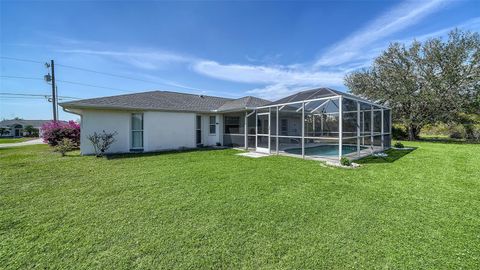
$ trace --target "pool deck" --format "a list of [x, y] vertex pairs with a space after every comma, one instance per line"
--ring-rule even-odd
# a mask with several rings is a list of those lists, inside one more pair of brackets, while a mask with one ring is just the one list
[[[343, 155], [343, 156], [347, 157], [351, 160], [356, 160], [372, 155], [372, 154], [385, 151], [387, 148], [383, 149], [380, 147], [369, 147], [371, 148], [362, 149], [359, 153], [355, 151], [351, 153]], [[303, 157], [300, 155], [288, 153], [282, 150], [277, 152], [275, 151], [271, 151], [270, 154], [262, 152], [258, 152], [254, 149], [249, 149], [249, 153], [254, 153], [261, 157], [271, 155], [279, 155], [292, 157], [299, 158]], [[310, 160], [325, 161], [337, 163], [340, 161], [337, 155], [328, 156], [312, 155], [306, 155], [302, 158]], [[244, 155], [247, 156], [249, 155]]]

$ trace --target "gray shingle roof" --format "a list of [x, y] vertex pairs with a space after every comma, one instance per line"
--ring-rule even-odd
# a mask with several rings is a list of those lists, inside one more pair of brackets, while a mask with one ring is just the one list
[[59, 104], [65, 108], [76, 108], [129, 109], [154, 110], [177, 111], [204, 112], [210, 112], [217, 109], [232, 99], [212, 96], [190, 94], [166, 91], [152, 91], [150, 92], [146, 92], [97, 98], [78, 100], [79, 101], [66, 102]]
[[250, 96], [246, 96], [238, 99], [232, 100], [227, 102], [216, 110], [220, 112], [224, 111], [228, 111], [243, 110], [249, 108], [254, 108], [260, 106], [266, 105], [266, 104], [270, 103], [270, 101], [263, 99], [255, 97]]
[[352, 97], [360, 100], [369, 101], [359, 97], [332, 89], [328, 88], [317, 88], [296, 93], [273, 102], [263, 99], [250, 96], [234, 99], [211, 96], [165, 91], [154, 91], [88, 99], [59, 103], [63, 108], [87, 108], [110, 109], [152, 110], [175, 111], [202, 112], [211, 112], [216, 111], [220, 112], [242, 110], [249, 108], [287, 103], [340, 95], [347, 97]]
[[19, 124], [23, 126], [27, 126], [30, 125], [34, 127], [41, 127], [45, 122], [49, 122], [53, 120], [2, 120], [4, 121], [0, 121], [0, 126], [3, 127], [8, 127], [10, 126]]

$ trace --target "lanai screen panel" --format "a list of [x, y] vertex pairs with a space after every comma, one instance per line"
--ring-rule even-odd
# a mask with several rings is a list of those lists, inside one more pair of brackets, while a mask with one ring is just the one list
[[336, 96], [337, 94], [326, 88], [320, 88], [322, 89], [317, 89], [300, 92], [291, 96], [286, 97], [282, 99], [276, 101], [272, 103], [272, 105], [279, 104], [289, 103], [300, 102], [316, 99]]
[[277, 148], [276, 149], [276, 144], [277, 136], [276, 138], [277, 132], [277, 107], [271, 107], [269, 108], [270, 112], [270, 120], [271, 118], [270, 127], [270, 135], [271, 133], [270, 140], [270, 152], [276, 152]]
[[249, 112], [249, 115], [247, 119], [247, 140], [248, 148], [255, 148], [256, 146], [256, 113], [255, 113], [250, 114]]
[[332, 98], [332, 99], [309, 101], [305, 102], [304, 123], [305, 127], [304, 140], [304, 155], [312, 157], [335, 157], [338, 155], [339, 129], [339, 105], [338, 98]]
[[[362, 100], [351, 95], [346, 95], [325, 89], [318, 89], [299, 93], [275, 102], [268, 107], [257, 110], [257, 113], [270, 112], [270, 127], [268, 136], [270, 136], [270, 152], [303, 156], [337, 158], [343, 155], [354, 157], [381, 150], [390, 147], [391, 135], [391, 121], [390, 110], [384, 107], [375, 105], [370, 102]], [[341, 102], [343, 108], [338, 108]]]
[[[283, 151], [290, 154], [298, 154], [299, 147], [301, 155], [302, 124], [303, 126], [302, 111], [303, 107], [302, 103], [296, 103], [280, 106], [278, 108], [278, 151]], [[277, 123], [270, 125], [276, 128]]]
[[231, 147], [245, 147], [245, 112], [238, 112], [236, 113], [230, 113], [224, 114], [224, 126], [223, 145]]
[[[358, 136], [357, 132], [359, 131], [357, 130], [358, 124], [358, 102], [350, 99], [345, 98], [342, 100], [343, 118], [342, 116], [343, 122], [342, 134], [344, 139], [352, 138], [356, 138]], [[356, 141], [355, 144], [356, 146]]]

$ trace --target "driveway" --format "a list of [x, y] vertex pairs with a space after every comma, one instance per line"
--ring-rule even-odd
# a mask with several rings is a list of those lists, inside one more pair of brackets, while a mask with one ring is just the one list
[[16, 143], [0, 144], [0, 148], [14, 147], [21, 146], [31, 145], [40, 144], [44, 144], [43, 140], [39, 138], [40, 139], [36, 139], [23, 142]]

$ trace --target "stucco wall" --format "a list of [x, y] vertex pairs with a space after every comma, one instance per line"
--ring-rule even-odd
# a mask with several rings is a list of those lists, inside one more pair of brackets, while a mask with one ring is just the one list
[[[196, 147], [195, 135], [196, 119], [197, 114], [193, 113], [172, 112], [144, 111], [144, 152], [183, 148], [182, 147], [192, 148]], [[116, 141], [111, 147], [108, 152], [115, 153], [129, 152], [131, 144], [131, 115], [134, 111], [82, 110], [81, 131], [81, 154], [94, 154], [93, 147], [86, 137], [94, 132], [102, 132], [103, 129], [107, 132], [117, 132]], [[209, 115], [202, 114], [202, 143], [205, 145], [214, 145], [218, 142], [222, 142], [222, 126], [223, 117], [217, 114], [217, 131], [215, 135], [209, 134]]]
[[87, 110], [82, 112], [81, 123], [81, 134], [80, 147], [81, 153], [85, 155], [94, 154], [93, 146], [87, 138], [87, 137], [95, 132], [99, 133], [104, 130], [107, 132], [115, 132], [119, 133], [115, 137], [116, 142], [111, 146], [108, 152], [111, 153], [128, 152], [130, 147], [130, 113], [121, 111]]
[[192, 113], [166, 112], [144, 112], [144, 151], [155, 151], [171, 149], [177, 149], [183, 147], [191, 148], [196, 147], [195, 136], [195, 118], [196, 114]]

